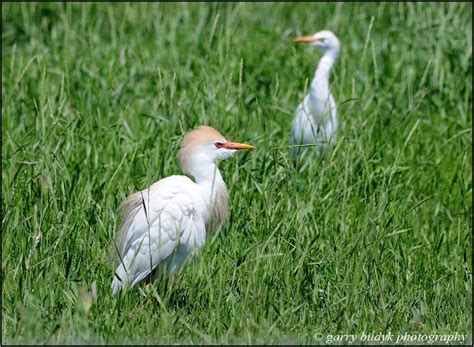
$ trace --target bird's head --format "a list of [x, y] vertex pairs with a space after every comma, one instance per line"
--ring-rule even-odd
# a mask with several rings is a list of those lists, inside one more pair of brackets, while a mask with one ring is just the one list
[[205, 167], [217, 161], [229, 158], [238, 150], [248, 150], [256, 148], [251, 145], [233, 142], [228, 142], [218, 131], [211, 127], [207, 126], [201, 126], [187, 133], [182, 143], [179, 155], [180, 164], [184, 172], [189, 173], [196, 177], [199, 171], [205, 171]]
[[313, 46], [321, 49], [325, 52], [328, 51], [332, 51], [336, 53], [339, 52], [340, 42], [336, 35], [332, 32], [328, 30], [323, 30], [318, 32], [313, 35], [309, 36], [298, 37], [294, 39], [295, 42], [300, 43], [308, 43]]

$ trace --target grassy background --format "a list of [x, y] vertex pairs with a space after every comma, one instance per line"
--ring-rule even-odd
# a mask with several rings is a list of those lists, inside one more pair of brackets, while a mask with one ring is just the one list
[[[472, 6], [468, 4], [123, 4], [2, 4], [2, 310], [3, 342], [90, 342], [105, 343], [230, 342], [314, 343], [313, 334], [372, 333], [385, 332], [438, 334], [471, 332], [472, 282], [472, 168]], [[125, 196], [168, 175], [179, 173], [176, 155], [183, 134], [200, 123], [217, 127], [228, 139], [255, 144], [258, 150], [237, 155], [219, 166], [230, 189], [231, 218], [218, 234], [212, 235], [194, 265], [168, 283], [136, 288], [117, 300], [110, 296], [111, 271], [106, 253], [117, 227], [116, 208]], [[330, 78], [341, 122], [338, 144], [324, 162], [315, 155], [309, 167], [299, 173], [292, 167], [287, 147], [293, 112], [303, 97], [321, 53], [290, 39], [325, 28], [335, 31], [342, 42], [341, 55]]]

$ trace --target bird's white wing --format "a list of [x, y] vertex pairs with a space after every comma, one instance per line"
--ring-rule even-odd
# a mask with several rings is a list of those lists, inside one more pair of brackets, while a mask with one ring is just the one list
[[195, 248], [200, 248], [204, 244], [205, 236], [205, 225], [192, 194], [196, 185], [188, 178], [183, 176], [171, 176], [158, 182], [135, 197], [135, 206], [127, 211], [131, 215], [122, 236], [123, 241], [119, 248], [121, 252], [121, 261], [115, 272], [119, 279], [115, 278], [112, 284], [113, 292], [117, 291], [126, 283], [133, 285], [141, 281], [158, 265], [166, 260], [179, 248], [191, 251]]
[[313, 117], [313, 107], [310, 98], [309, 93], [304, 99], [298, 106], [295, 112], [295, 117], [292, 124], [291, 135], [290, 140], [292, 144], [304, 144], [313, 143], [316, 136], [316, 132], [317, 126]]

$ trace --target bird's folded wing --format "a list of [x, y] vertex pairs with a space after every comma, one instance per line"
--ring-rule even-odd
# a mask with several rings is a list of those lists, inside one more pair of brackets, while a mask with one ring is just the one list
[[[165, 208], [171, 204], [175, 198], [191, 188], [194, 183], [188, 178], [184, 176], [171, 176], [157, 182], [148, 188], [130, 195], [122, 204], [120, 208], [122, 211], [122, 222], [116, 242], [116, 248], [122, 255], [126, 254], [132, 243], [143, 236], [143, 233], [147, 230], [147, 226], [153, 224]], [[182, 207], [186, 208], [186, 204]]]
[[203, 245], [205, 237], [205, 226], [201, 216], [197, 213], [195, 203], [186, 195], [182, 193], [157, 195], [161, 201], [156, 201], [156, 197], [151, 194], [149, 203], [145, 202], [139, 206], [130, 224], [123, 247], [122, 262], [127, 273], [127, 282], [137, 283], [147, 276], [158, 264], [166, 259], [181, 245], [190, 248]]

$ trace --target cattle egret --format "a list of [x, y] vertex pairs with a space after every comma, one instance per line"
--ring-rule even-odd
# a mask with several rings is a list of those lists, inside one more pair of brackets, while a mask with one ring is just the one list
[[[340, 42], [336, 35], [327, 30], [322, 30], [311, 36], [299, 37], [293, 40], [299, 43], [307, 43], [322, 50], [324, 54], [320, 60], [310, 87], [309, 93], [305, 97], [296, 110], [291, 133], [291, 144], [296, 145], [316, 144], [322, 150], [334, 143], [337, 124], [336, 103], [329, 87], [329, 74], [331, 69], [337, 58], [340, 46]], [[293, 156], [300, 152], [301, 147], [292, 147]]]
[[185, 176], [174, 175], [160, 180], [146, 189], [131, 195], [122, 203], [121, 208], [123, 212], [121, 225], [116, 241], [116, 245], [120, 260], [111, 286], [113, 296], [126, 285], [131, 287], [153, 274], [154, 270], [169, 276], [181, 267], [184, 261], [204, 245], [206, 232], [219, 226], [228, 214], [228, 192], [220, 172], [216, 164], [217, 160], [229, 158], [238, 150], [248, 150], [256, 148], [247, 144], [229, 142], [216, 130], [207, 126], [202, 126], [186, 134], [179, 153], [180, 164], [183, 171], [194, 177], [195, 182]]

